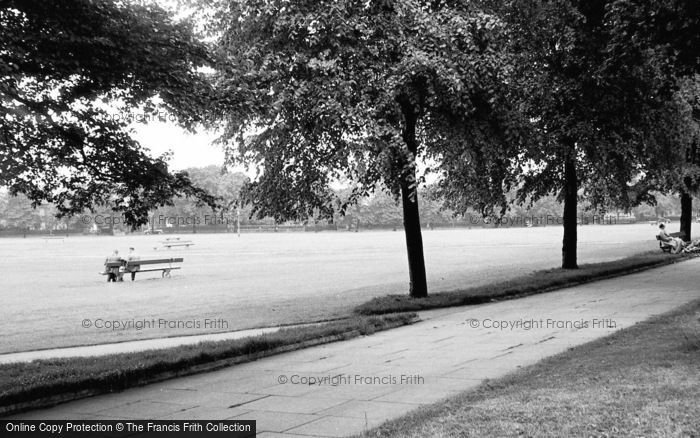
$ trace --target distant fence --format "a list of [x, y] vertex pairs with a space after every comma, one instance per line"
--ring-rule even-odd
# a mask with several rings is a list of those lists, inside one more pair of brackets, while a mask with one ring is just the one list
[[82, 235], [84, 231], [71, 229], [63, 230], [55, 230], [51, 233], [46, 230], [27, 230], [11, 228], [6, 228], [4, 229], [0, 229], [0, 237], [42, 237], [51, 235], [61, 237], [65, 237], [75, 235]]
[[[328, 224], [282, 224], [260, 223], [242, 223], [240, 233], [271, 233], [294, 232], [350, 232], [391, 230], [396, 231], [403, 229], [403, 223], [387, 224], [364, 223], [355, 221], [350, 223]], [[427, 230], [445, 229], [500, 228], [547, 227], [561, 226], [561, 218], [552, 216], [556, 220], [531, 220], [538, 218], [508, 218], [494, 219], [472, 216], [467, 219], [456, 220], [452, 222], [425, 222], [421, 224], [422, 229]], [[49, 230], [33, 230], [17, 228], [0, 228], [0, 237], [41, 237], [51, 235], [59, 236], [84, 235], [104, 235], [147, 234], [146, 229], [134, 231], [117, 228], [102, 227], [96, 230], [85, 228], [48, 231]], [[157, 234], [197, 234], [238, 233], [234, 223], [226, 225], [206, 225], [161, 227], [149, 228], [148, 231]], [[612, 225], [638, 223], [647, 223], [644, 219], [636, 219], [622, 216], [602, 219], [590, 219], [595, 217], [581, 216], [577, 223], [582, 226], [591, 225]]]

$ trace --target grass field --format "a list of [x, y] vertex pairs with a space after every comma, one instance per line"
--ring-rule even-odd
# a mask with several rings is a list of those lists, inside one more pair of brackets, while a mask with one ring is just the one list
[[[243, 234], [240, 238], [232, 234], [188, 235], [197, 245], [188, 249], [154, 250], [163, 236], [73, 236], [62, 241], [37, 238], [0, 238], [1, 299], [3, 312], [0, 322], [0, 353], [46, 348], [223, 331], [334, 318], [348, 314], [353, 307], [373, 297], [406, 291], [408, 278], [403, 232], [379, 232], [263, 233]], [[434, 230], [423, 232], [429, 287], [432, 292], [452, 290], [510, 278], [536, 270], [557, 267], [561, 256], [562, 227]], [[584, 226], [579, 228], [579, 262], [586, 263], [612, 260], [656, 248], [655, 229], [647, 224]], [[174, 272], [171, 279], [161, 279], [158, 273], [139, 274], [136, 282], [108, 283], [100, 274], [105, 256], [115, 249], [125, 254], [129, 246], [135, 246], [142, 258], [160, 257], [166, 254], [185, 258], [181, 270]], [[132, 326], [124, 330], [94, 328], [95, 320], [131, 322]], [[136, 330], [135, 323], [154, 320], [157, 326]], [[181, 327], [159, 326], [158, 319]], [[81, 325], [88, 318], [93, 326], [86, 328]], [[206, 319], [213, 323], [205, 328]]]

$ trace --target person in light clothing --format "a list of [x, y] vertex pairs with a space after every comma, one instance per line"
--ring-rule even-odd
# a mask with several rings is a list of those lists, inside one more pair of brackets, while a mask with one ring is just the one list
[[[105, 272], [107, 273], [107, 282], [116, 282], [119, 275], [120, 267], [116, 266], [108, 267], [106, 266]], [[105, 259], [105, 264], [113, 262], [120, 262], [123, 260], [119, 256], [118, 250], [114, 250], [112, 254]]]
[[661, 241], [668, 245], [672, 247], [672, 251], [674, 254], [678, 253], [683, 250], [684, 246], [683, 240], [677, 237], [673, 237], [668, 234], [665, 229], [665, 226], [662, 222], [659, 226], [659, 231], [658, 235]]
[[134, 247], [129, 247], [129, 253], [127, 257], [128, 266], [127, 268], [131, 275], [131, 281], [135, 281], [135, 275], [140, 269], [140, 265], [132, 263], [141, 259], [136, 253]]

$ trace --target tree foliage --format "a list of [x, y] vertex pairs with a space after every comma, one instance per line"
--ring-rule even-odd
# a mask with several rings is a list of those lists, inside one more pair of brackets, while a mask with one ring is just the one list
[[[462, 202], [462, 209], [475, 204], [486, 206], [497, 204], [504, 213], [502, 193], [514, 186], [518, 188], [517, 202], [531, 202], [554, 194], [564, 205], [564, 229], [562, 267], [576, 268], [576, 216], [579, 198], [585, 198], [593, 209], [602, 209], [612, 206], [627, 208], [652, 199], [648, 190], [635, 190], [634, 184], [661, 165], [656, 160], [676, 148], [667, 133], [680, 126], [673, 119], [668, 97], [674, 85], [664, 58], [667, 48], [647, 42], [625, 47], [620, 24], [620, 14], [623, 4], [629, 5], [638, 19], [644, 17], [642, 3], [654, 10], [649, 1], [575, 0], [510, 0], [496, 3], [497, 14], [506, 24], [512, 68], [500, 102], [494, 99], [493, 114], [483, 120], [504, 125], [503, 132], [515, 132], [515, 141], [504, 141], [496, 135], [485, 135], [486, 150], [498, 151], [481, 171], [478, 165], [462, 166], [462, 174], [474, 173], [477, 178], [462, 180], [449, 175], [443, 184], [456, 207]], [[478, 184], [478, 174], [491, 183], [491, 190], [496, 191], [501, 181], [502, 190], [497, 197]], [[658, 125], [665, 122], [663, 132]]]
[[611, 59], [617, 59], [622, 67], [635, 72], [638, 77], [642, 71], [653, 74], [661, 85], [653, 96], [656, 101], [664, 104], [665, 110], [658, 118], [658, 123], [653, 131], [662, 143], [671, 143], [670, 152], [663, 151], [664, 156], [657, 156], [653, 160], [661, 166], [652, 166], [647, 176], [650, 182], [644, 186], [649, 190], [652, 186], [667, 192], [676, 192], [680, 194], [682, 207], [681, 222], [681, 232], [690, 238], [692, 219], [692, 194], [698, 191], [698, 114], [697, 107], [698, 77], [700, 65], [700, 30], [700, 4], [693, 0], [619, 0], [609, 5], [607, 17], [611, 27], [612, 40], [610, 46]]
[[216, 208], [199, 203], [196, 199], [181, 196], [174, 199], [172, 204], [155, 210], [152, 214], [152, 228], [161, 228], [170, 226], [189, 227], [196, 231], [199, 226], [225, 226], [232, 229], [234, 220], [232, 215], [240, 206], [242, 219], [245, 221], [251, 214], [250, 206], [240, 205], [242, 188], [250, 181], [247, 176], [239, 172], [230, 172], [219, 166], [211, 165], [204, 167], [184, 169], [194, 184], [218, 199]]
[[673, 88], [673, 78], [687, 76], [697, 73], [700, 66], [700, 30], [700, 4], [695, 0], [618, 0], [607, 2], [607, 18], [611, 31], [611, 41], [610, 48], [617, 58], [629, 61], [629, 65], [639, 67], [640, 61], [655, 57], [659, 67], [667, 73], [666, 79], [670, 81], [669, 85]]
[[110, 205], [132, 225], [145, 222], [152, 207], [165, 203], [178, 194], [197, 196], [208, 202], [214, 202], [205, 192], [193, 186], [185, 173], [168, 171], [166, 157], [152, 158], [131, 136], [127, 128], [133, 110], [138, 108], [146, 115], [158, 110], [173, 113], [183, 125], [192, 127], [201, 111], [192, 111], [206, 103], [207, 83], [194, 69], [208, 61], [207, 48], [194, 39], [191, 28], [187, 23], [174, 23], [164, 10], [154, 5], [138, 5], [127, 2], [68, 0], [59, 2], [35, 0], [3, 0], [0, 5], [0, 184], [8, 187], [12, 193], [25, 193], [36, 206], [42, 202], [53, 202], [60, 215], [71, 215], [99, 205]]
[[[328, 0], [316, 1], [243, 0], [226, 2], [220, 17], [224, 21], [221, 48], [219, 116], [228, 123], [222, 139], [230, 146], [230, 159], [258, 165], [262, 169], [247, 191], [256, 213], [282, 219], [302, 219], [320, 213], [330, 217], [335, 209], [342, 210], [382, 184], [402, 201], [411, 275], [412, 296], [427, 294], [416, 192], [420, 180], [416, 176], [416, 157], [446, 148], [447, 140], [438, 142], [437, 137], [454, 137], [449, 121], [473, 113], [481, 101], [487, 100], [498, 84], [500, 67], [498, 46], [501, 42], [502, 27], [498, 20], [469, 2]], [[353, 191], [347, 202], [339, 204], [330, 187], [339, 179], [353, 181]]]

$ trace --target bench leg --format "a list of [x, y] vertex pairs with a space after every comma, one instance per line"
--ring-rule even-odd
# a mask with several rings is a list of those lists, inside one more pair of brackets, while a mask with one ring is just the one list
[[162, 272], [162, 278], [168, 277], [169, 278], [171, 276], [170, 273], [171, 270], [169, 269], [164, 269]]

